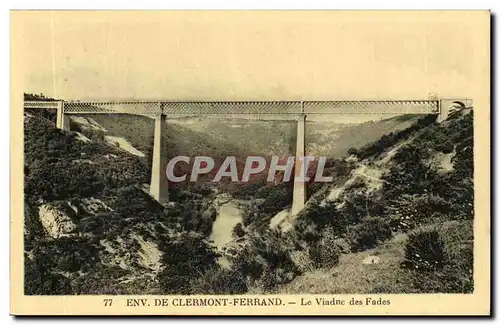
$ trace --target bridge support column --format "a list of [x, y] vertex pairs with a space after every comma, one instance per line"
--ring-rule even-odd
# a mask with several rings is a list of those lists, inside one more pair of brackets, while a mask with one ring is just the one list
[[69, 116], [64, 114], [64, 103], [65, 102], [62, 101], [58, 102], [57, 112], [56, 127], [62, 130], [66, 131], [70, 131], [70, 120]]
[[150, 195], [160, 203], [168, 203], [168, 183], [166, 177], [166, 156], [164, 150], [164, 142], [163, 138], [166, 125], [166, 115], [161, 114], [155, 118], [154, 145], [153, 149], [152, 166], [152, 170], [150, 186]]
[[449, 112], [449, 108], [450, 102], [445, 100], [440, 100], [439, 103], [439, 111], [436, 122], [438, 123], [442, 123], [443, 121], [447, 119]]
[[296, 142], [295, 165], [295, 172], [293, 192], [293, 200], [291, 212], [292, 215], [296, 215], [298, 213], [303, 209], [305, 205], [306, 193], [305, 182], [302, 180], [298, 180], [299, 176], [302, 171], [304, 176], [306, 175], [305, 166], [299, 159], [305, 157], [305, 122], [306, 116], [302, 114], [297, 120], [297, 137]]

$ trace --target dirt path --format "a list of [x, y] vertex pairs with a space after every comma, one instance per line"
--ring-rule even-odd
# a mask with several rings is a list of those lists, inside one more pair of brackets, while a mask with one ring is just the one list
[[[381, 179], [379, 175], [376, 175], [374, 176], [366, 174], [366, 169], [367, 171], [368, 166], [360, 164], [361, 168], [360, 170], [355, 170], [355, 174], [358, 175], [359, 175], [372, 180], [376, 182], [380, 182], [387, 183], [385, 180]], [[372, 169], [371, 171], [373, 172], [374, 170]]]

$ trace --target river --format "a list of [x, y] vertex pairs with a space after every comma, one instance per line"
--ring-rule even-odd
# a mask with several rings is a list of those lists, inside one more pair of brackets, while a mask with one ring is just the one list
[[233, 230], [237, 223], [242, 223], [243, 220], [241, 211], [236, 203], [232, 201], [227, 202], [222, 204], [219, 208], [218, 214], [212, 228], [211, 240], [213, 241], [216, 247], [220, 249], [232, 240], [232, 234]]

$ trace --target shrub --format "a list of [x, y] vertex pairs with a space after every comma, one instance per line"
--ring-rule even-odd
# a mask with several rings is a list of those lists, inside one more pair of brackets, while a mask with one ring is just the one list
[[348, 150], [348, 155], [356, 155], [358, 154], [358, 150], [356, 148], [352, 147], [351, 146]]
[[213, 248], [200, 237], [190, 235], [185, 233], [177, 238], [175, 242], [168, 243], [164, 243], [166, 251], [163, 256], [163, 262], [166, 267], [158, 276], [161, 288], [164, 294], [187, 294], [191, 293], [191, 289], [192, 281], [198, 278], [208, 270], [214, 266], [219, 256], [213, 250]]
[[278, 285], [291, 281], [297, 275], [301, 273], [298, 268], [294, 263], [290, 255], [290, 248], [278, 234], [268, 231], [267, 233], [260, 236], [253, 237], [249, 239], [249, 245], [239, 253], [234, 262], [234, 269], [245, 276], [249, 276], [251, 280], [257, 280], [260, 285], [264, 290], [268, 291], [274, 288]]
[[62, 275], [50, 272], [48, 267], [50, 267], [44, 258], [36, 258], [33, 260], [26, 259], [25, 264], [25, 280], [24, 289], [26, 295], [67, 295], [73, 293], [71, 289], [70, 280]]
[[436, 150], [440, 151], [446, 154], [452, 153], [454, 149], [454, 145], [452, 141], [449, 139], [446, 140], [436, 145]]
[[446, 260], [444, 243], [437, 230], [420, 230], [409, 235], [408, 241], [405, 247], [405, 258], [407, 267], [420, 270], [433, 270], [441, 268]]
[[[439, 254], [445, 257], [442, 268], [426, 269], [419, 268], [414, 271], [413, 287], [420, 292], [468, 293], [472, 293], [474, 289], [473, 268], [473, 252], [474, 248], [473, 241], [473, 222], [468, 220], [466, 221], [448, 221], [440, 225], [438, 230], [434, 230], [439, 233], [439, 237], [444, 245], [444, 253]], [[431, 232], [433, 229], [425, 231]]]
[[[399, 211], [391, 216], [392, 221], [391, 225], [393, 229], [406, 231], [415, 228], [422, 224], [430, 221], [434, 221], [444, 215], [446, 215], [452, 211], [452, 207], [449, 201], [443, 199], [440, 195], [428, 194], [416, 194], [412, 195], [402, 194], [397, 199], [392, 201], [395, 205], [390, 209]], [[444, 181], [442, 179], [440, 187]]]
[[[408, 261], [405, 263], [407, 267], [411, 267], [418, 263], [413, 269], [412, 287], [418, 292], [449, 293], [470, 293], [474, 290], [473, 267], [473, 226], [471, 221], [449, 221], [440, 225], [438, 229], [423, 229], [418, 233], [425, 233], [424, 237], [430, 237], [434, 238], [432, 241], [427, 238], [425, 246], [434, 246], [425, 250], [426, 252], [433, 251], [432, 262], [427, 261], [423, 263], [421, 258], [417, 258], [416, 261]], [[408, 252], [409, 256], [414, 256], [420, 253], [412, 253]], [[428, 244], [433, 241], [435, 244]]]
[[320, 240], [313, 244], [309, 251], [311, 259], [317, 267], [332, 267], [338, 264], [339, 260], [340, 253], [340, 249], [336, 242], [336, 240], [333, 231], [330, 229], [328, 229], [323, 232], [323, 236]]
[[264, 267], [262, 261], [257, 260], [255, 255], [251, 251], [251, 250], [247, 248], [240, 252], [233, 262], [233, 268], [242, 274], [249, 277], [253, 279], [257, 279], [261, 276]]
[[194, 282], [191, 290], [193, 294], [239, 294], [246, 293], [248, 289], [245, 276], [240, 272], [233, 270], [224, 269], [218, 266], [216, 266], [209, 270], [200, 278]]
[[275, 290], [277, 286], [285, 284], [293, 280], [296, 276], [296, 272], [284, 267], [274, 267], [267, 265], [264, 269], [261, 277], [257, 283], [265, 292], [271, 292]]
[[259, 209], [262, 213], [269, 214], [274, 214], [278, 212], [284, 208], [292, 203], [293, 197], [293, 192], [290, 186], [291, 183], [284, 183], [277, 186], [271, 188], [267, 196], [259, 207]]
[[297, 250], [290, 253], [290, 257], [293, 262], [297, 267], [298, 271], [302, 273], [314, 271], [316, 268], [314, 261], [312, 261], [310, 250]]
[[239, 238], [244, 236], [245, 234], [245, 232], [241, 223], [237, 223], [233, 229], [233, 234], [232, 232], [233, 238]]
[[159, 273], [159, 280], [162, 291], [162, 294], [191, 294], [191, 281], [195, 279], [202, 274], [197, 269], [193, 268], [187, 262], [182, 262], [175, 265], [167, 265], [163, 271]]
[[311, 221], [321, 229], [328, 225], [335, 226], [335, 228], [330, 229], [337, 234], [340, 234], [344, 232], [348, 221], [344, 214], [337, 210], [334, 203], [329, 203], [322, 205], [315, 203], [309, 206], [303, 217], [307, 220]]
[[252, 223], [260, 218], [261, 214], [258, 207], [256, 203], [252, 203], [250, 204], [245, 206], [242, 213], [243, 225], [246, 226], [250, 225]]
[[392, 236], [391, 226], [388, 220], [378, 217], [367, 217], [358, 224], [350, 227], [348, 229], [346, 237], [350, 244], [352, 251], [360, 251], [375, 247], [381, 242], [391, 238]]

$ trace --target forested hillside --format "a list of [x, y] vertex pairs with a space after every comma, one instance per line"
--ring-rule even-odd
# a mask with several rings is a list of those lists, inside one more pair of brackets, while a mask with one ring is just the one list
[[[81, 139], [77, 133], [67, 133], [55, 128], [51, 122], [40, 116], [25, 112], [25, 294], [84, 294], [157, 293], [175, 289], [167, 283], [176, 273], [181, 274], [174, 284], [183, 285], [182, 276], [191, 281], [191, 275], [210, 267], [215, 267], [216, 256], [206, 238], [210, 232], [215, 212], [210, 203], [202, 199], [191, 199], [189, 204], [183, 203], [167, 208], [160, 205], [141, 189], [142, 184], [150, 181], [147, 168], [141, 159], [105, 144]], [[180, 246], [184, 250], [191, 250], [190, 259], [186, 261], [183, 254], [173, 254]]]

